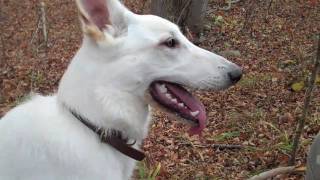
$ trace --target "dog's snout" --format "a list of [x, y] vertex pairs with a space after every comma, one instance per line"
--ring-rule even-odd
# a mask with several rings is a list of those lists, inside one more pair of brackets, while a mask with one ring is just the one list
[[238, 67], [237, 67], [232, 70], [233, 71], [228, 72], [228, 76], [230, 80], [234, 85], [236, 83], [241, 79], [242, 75], [242, 69]]

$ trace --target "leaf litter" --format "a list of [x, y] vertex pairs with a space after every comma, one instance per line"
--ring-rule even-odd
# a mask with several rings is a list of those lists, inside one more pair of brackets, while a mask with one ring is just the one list
[[[154, 179], [246, 179], [264, 171], [287, 164], [291, 147], [291, 141], [295, 128], [296, 120], [301, 114], [306, 84], [299, 88], [294, 83], [304, 82], [306, 75], [310, 74], [315, 50], [314, 45], [314, 35], [320, 31], [320, 4], [316, 1], [240, 1], [227, 11], [218, 8], [226, 5], [224, 0], [210, 1], [203, 35], [204, 40], [199, 46], [218, 53], [237, 52], [237, 55], [230, 55], [229, 59], [243, 67], [245, 75], [239, 84], [223, 92], [196, 92], [207, 108], [209, 123], [202, 136], [189, 136], [184, 125], [170, 120], [162, 112], [155, 112], [154, 119], [149, 135], [144, 142], [143, 149], [149, 157], [137, 169], [134, 179], [143, 179], [139, 173]], [[48, 26], [48, 47], [38, 47], [41, 39], [37, 33], [37, 38], [30, 43], [37, 26], [38, 14], [38, 1], [33, 0], [27, 1], [0, 1], [1, 10], [0, 15], [0, 48], [0, 116], [24, 100], [31, 91], [44, 94], [50, 94], [56, 91], [60, 79], [68, 64], [80, 45], [82, 37], [78, 21], [76, 8], [73, 1], [44, 0], [46, 5]], [[297, 160], [298, 164], [305, 165], [307, 153], [313, 138], [320, 130], [320, 90], [318, 82], [313, 97], [310, 116], [306, 124]], [[147, 13], [149, 1], [141, 0], [125, 0], [126, 4], [134, 11], [140, 13]], [[239, 149], [218, 149], [208, 145], [221, 144], [240, 145], [246, 147]], [[302, 179], [304, 173], [282, 176], [283, 179]]]

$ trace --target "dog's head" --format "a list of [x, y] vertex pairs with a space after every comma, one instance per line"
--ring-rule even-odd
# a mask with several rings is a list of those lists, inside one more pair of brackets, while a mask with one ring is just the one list
[[[204, 127], [206, 119], [205, 110], [201, 102], [192, 96], [183, 86], [195, 89], [205, 89], [220, 90], [225, 89], [234, 84], [241, 78], [242, 73], [239, 67], [220, 56], [206, 50], [200, 48], [194, 45], [182, 34], [177, 26], [169, 21], [159, 17], [151, 15], [138, 15], [131, 12], [124, 7], [121, 3], [116, 0], [78, 0], [77, 2], [80, 12], [80, 17], [85, 38], [84, 38], [82, 58], [86, 65], [91, 68], [90, 72], [95, 74], [95, 80], [99, 86], [108, 87], [131, 94], [145, 100], [147, 103], [160, 105], [164, 110], [178, 115], [189, 122], [196, 125], [191, 131], [198, 134]], [[149, 98], [145, 98], [146, 91]]]

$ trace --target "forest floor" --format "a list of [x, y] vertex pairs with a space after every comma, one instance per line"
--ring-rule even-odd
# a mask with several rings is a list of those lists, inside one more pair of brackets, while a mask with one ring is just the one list
[[[210, 0], [204, 32], [200, 46], [209, 50], [223, 54], [232, 61], [243, 67], [245, 73], [243, 79], [235, 86], [223, 92], [196, 92], [206, 107], [208, 114], [208, 124], [201, 137], [197, 136], [189, 137], [185, 125], [170, 120], [161, 112], [155, 112], [155, 120], [152, 126], [148, 137], [145, 141], [143, 149], [149, 158], [137, 166], [136, 179], [143, 179], [157, 167], [161, 167], [156, 179], [245, 179], [261, 172], [280, 166], [286, 166], [292, 149], [292, 138], [297, 122], [297, 118], [301, 115], [306, 87], [306, 82], [311, 70], [315, 54], [315, 35], [320, 32], [320, 6], [319, 1], [304, 1], [300, 0], [282, 1], [249, 1], [245, 0], [233, 5], [229, 12], [219, 9], [226, 5], [223, 0]], [[10, 109], [23, 101], [24, 97], [32, 91], [47, 95], [55, 92], [61, 77], [72, 57], [80, 46], [82, 37], [74, 1], [44, 0], [46, 5], [48, 32], [48, 40], [47, 47], [43, 44], [42, 31], [36, 32], [39, 16], [39, 4], [37, 0], [20, 1], [0, 0], [0, 117]], [[320, 79], [312, 97], [311, 113], [307, 120], [297, 158], [297, 165], [305, 166], [307, 153], [314, 137], [320, 129]], [[142, 8], [144, 0], [127, 0], [126, 2], [132, 10], [138, 13], [147, 12], [148, 6]], [[213, 144], [224, 144], [241, 145], [242, 149], [219, 149], [208, 146]], [[303, 175], [299, 173], [281, 177], [281, 179], [302, 179]], [[298, 82], [299, 88], [292, 89], [291, 85]]]

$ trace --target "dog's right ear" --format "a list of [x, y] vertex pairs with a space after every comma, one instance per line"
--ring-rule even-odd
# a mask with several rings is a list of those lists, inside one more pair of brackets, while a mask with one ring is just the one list
[[110, 42], [114, 40], [114, 36], [118, 33], [115, 31], [120, 31], [119, 28], [123, 28], [125, 23], [124, 16], [126, 9], [118, 0], [76, 0], [77, 5], [79, 10], [79, 14], [82, 27], [84, 34], [96, 41], [101, 41], [105, 40]]

